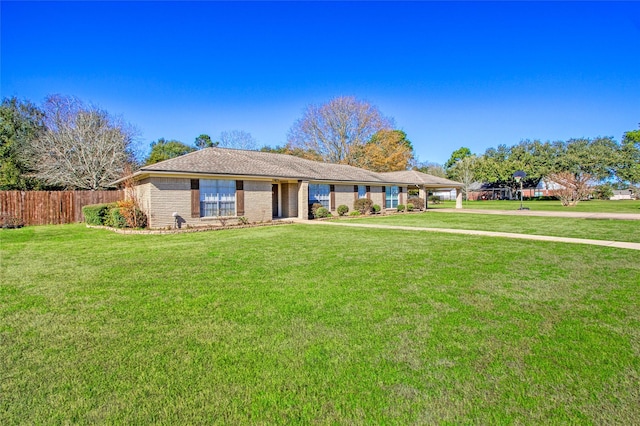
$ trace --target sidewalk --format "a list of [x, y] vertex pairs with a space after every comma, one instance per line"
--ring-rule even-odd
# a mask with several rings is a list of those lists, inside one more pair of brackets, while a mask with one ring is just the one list
[[333, 222], [318, 220], [296, 222], [300, 223], [314, 225], [323, 225], [381, 229], [402, 230], [424, 232], [434, 232], [458, 234], [484, 236], [544, 241], [602, 246], [636, 250], [640, 250], [640, 243], [622, 242], [561, 237], [512, 233], [487, 231], [439, 228], [416, 227], [387, 225], [369, 224], [340, 222]]

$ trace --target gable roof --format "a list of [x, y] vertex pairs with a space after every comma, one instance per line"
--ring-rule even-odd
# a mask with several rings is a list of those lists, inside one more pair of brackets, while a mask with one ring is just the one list
[[207, 174], [237, 176], [252, 176], [270, 178], [338, 182], [370, 183], [389, 184], [435, 184], [441, 187], [454, 187], [462, 185], [455, 182], [418, 172], [403, 172], [377, 173], [367, 170], [347, 165], [328, 163], [309, 160], [285, 154], [214, 147], [191, 152], [185, 155], [142, 167], [134, 176], [144, 175], [156, 172], [161, 174], [170, 173]]

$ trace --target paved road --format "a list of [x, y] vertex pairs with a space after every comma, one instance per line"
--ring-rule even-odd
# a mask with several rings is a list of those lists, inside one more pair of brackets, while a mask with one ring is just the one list
[[557, 217], [574, 218], [599, 219], [632, 220], [640, 220], [640, 213], [603, 213], [585, 212], [551, 211], [525, 210], [495, 210], [473, 209], [455, 209], [444, 208], [440, 209], [436, 209], [426, 210], [429, 211], [468, 214], [468, 213], [477, 214], [504, 215], [531, 216]]

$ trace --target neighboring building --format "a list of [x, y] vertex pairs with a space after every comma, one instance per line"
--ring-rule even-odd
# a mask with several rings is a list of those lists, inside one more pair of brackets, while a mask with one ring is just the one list
[[135, 193], [141, 207], [147, 215], [150, 228], [161, 228], [171, 226], [206, 226], [221, 220], [239, 220], [242, 216], [251, 222], [265, 222], [277, 218], [291, 218], [308, 219], [311, 205], [318, 202], [335, 214], [337, 206], [344, 204], [351, 209], [356, 198], [368, 198], [383, 208], [394, 209], [400, 204], [406, 204], [408, 188], [418, 188], [422, 198], [430, 188], [453, 187], [458, 189], [457, 208], [461, 208], [461, 184], [418, 172], [376, 173], [351, 166], [312, 161], [288, 155], [271, 153], [220, 148], [208, 148], [144, 167], [132, 175], [136, 184]]
[[610, 200], [631, 200], [632, 198], [633, 193], [631, 189], [627, 189], [625, 190], [613, 190], [613, 194], [610, 198]]
[[[520, 198], [520, 188], [512, 189], [511, 187], [487, 182], [475, 182], [469, 186], [468, 197], [469, 200], [515, 200]], [[522, 189], [523, 197], [533, 198], [538, 197], [548, 197], [555, 196], [557, 191], [564, 188], [561, 184], [545, 179], [540, 179], [535, 187], [526, 187]]]

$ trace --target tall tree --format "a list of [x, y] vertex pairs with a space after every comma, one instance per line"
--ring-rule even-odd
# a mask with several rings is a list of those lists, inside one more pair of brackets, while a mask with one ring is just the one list
[[122, 175], [126, 164], [134, 163], [133, 142], [135, 131], [131, 126], [101, 109], [85, 104], [77, 98], [56, 95], [46, 98], [44, 105], [45, 116], [44, 120], [45, 128], [40, 137], [33, 141], [33, 167], [38, 171], [37, 176], [52, 185], [60, 185], [68, 188], [94, 190], [107, 187]]
[[461, 147], [453, 152], [451, 156], [444, 165], [445, 171], [451, 169], [456, 163], [464, 158], [472, 155], [471, 150], [466, 147]]
[[383, 129], [375, 133], [370, 140], [363, 146], [359, 155], [355, 155], [353, 165], [377, 172], [386, 172], [406, 170], [408, 169], [414, 157], [412, 145], [404, 131]]
[[328, 103], [320, 105], [307, 105], [302, 117], [295, 122], [289, 132], [288, 139], [290, 147], [316, 152], [327, 162], [355, 165], [363, 147], [371, 138], [375, 134], [381, 130], [385, 129], [389, 130], [393, 128], [393, 120], [383, 116], [377, 107], [351, 96], [343, 96], [332, 99]]
[[640, 130], [628, 131], [624, 134], [620, 150], [620, 163], [617, 170], [617, 175], [620, 180], [627, 182], [636, 187], [640, 184]]
[[12, 98], [4, 98], [0, 107], [0, 190], [29, 190], [42, 188], [45, 184], [33, 176], [35, 172], [29, 165], [32, 154], [32, 142], [39, 137], [44, 128], [44, 112], [30, 101], [22, 101], [13, 96]]
[[258, 145], [256, 139], [248, 132], [241, 130], [234, 130], [230, 131], [225, 131], [221, 132], [219, 146], [226, 148], [231, 148], [247, 150], [258, 150]]
[[475, 182], [476, 176], [475, 168], [476, 168], [477, 159], [475, 155], [466, 156], [457, 161], [454, 166], [450, 168], [449, 174], [452, 179], [462, 183], [463, 184], [462, 191], [463, 196], [467, 201], [468, 197], [469, 187]]
[[194, 148], [179, 141], [175, 140], [165, 140], [164, 138], [160, 138], [156, 141], [151, 143], [151, 151], [145, 162], [146, 165], [153, 164], [183, 155], [195, 151]]
[[206, 134], [200, 134], [195, 140], [194, 144], [197, 149], [202, 149], [216, 146], [220, 143], [218, 142], [214, 142], [212, 141], [210, 136]]

